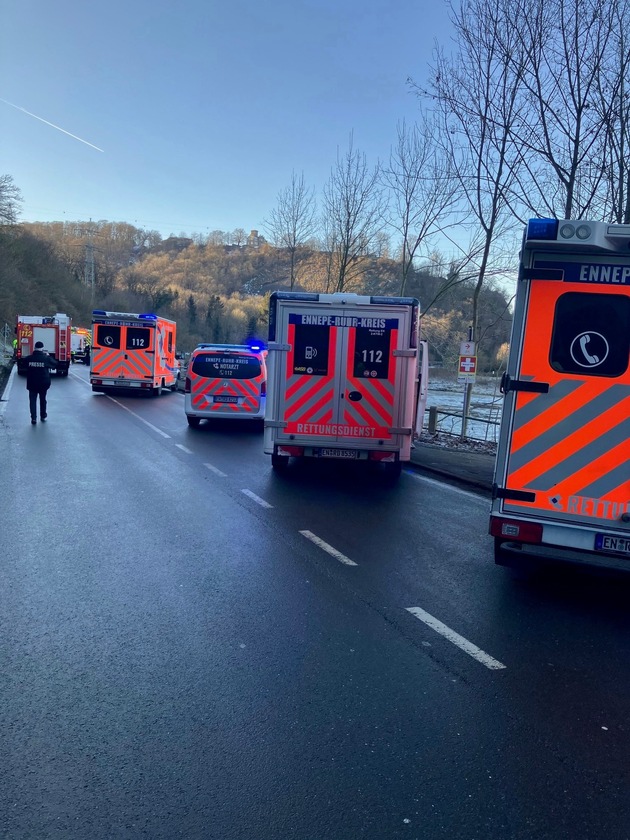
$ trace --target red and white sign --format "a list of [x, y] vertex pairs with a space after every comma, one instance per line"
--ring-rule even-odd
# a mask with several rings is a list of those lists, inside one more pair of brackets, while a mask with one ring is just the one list
[[475, 376], [476, 372], [477, 356], [471, 356], [461, 355], [459, 358], [459, 366], [458, 371], [460, 375]]

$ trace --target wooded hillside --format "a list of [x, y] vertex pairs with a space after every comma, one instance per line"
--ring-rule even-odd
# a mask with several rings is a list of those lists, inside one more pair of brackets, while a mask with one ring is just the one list
[[[189, 351], [200, 341], [242, 342], [250, 336], [266, 338], [268, 294], [275, 290], [290, 288], [293, 271], [295, 291], [334, 291], [330, 254], [315, 247], [300, 247], [294, 255], [287, 249], [273, 247], [254, 232], [237, 243], [224, 244], [218, 235], [199, 242], [185, 237], [162, 238], [124, 223], [56, 223], [8, 225], [0, 230], [0, 321], [13, 327], [17, 314], [52, 314], [66, 311], [77, 325], [90, 325], [92, 308], [132, 312], [152, 311], [178, 321], [178, 350]], [[460, 342], [466, 339], [472, 311], [473, 279], [435, 275], [427, 268], [413, 268], [406, 278], [406, 295], [419, 298], [423, 314], [423, 334], [429, 340], [431, 361], [455, 367]], [[480, 370], [497, 368], [497, 358], [509, 337], [510, 318], [508, 301], [504, 292], [484, 287], [481, 296], [478, 335]], [[393, 259], [366, 254], [360, 270], [345, 290], [365, 294], [398, 295], [400, 284], [400, 264]]]

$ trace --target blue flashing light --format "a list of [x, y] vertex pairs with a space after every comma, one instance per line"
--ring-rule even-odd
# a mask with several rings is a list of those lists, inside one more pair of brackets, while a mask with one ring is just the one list
[[544, 218], [546, 219], [535, 218], [528, 221], [526, 236], [527, 241], [531, 239], [553, 241], [557, 240], [559, 221], [555, 219]]
[[157, 320], [157, 316], [154, 314], [149, 313], [145, 313], [143, 314], [139, 314], [138, 317], [139, 319], [152, 320]]
[[93, 315], [96, 316], [106, 316], [106, 311], [102, 310], [93, 310]]
[[250, 339], [247, 344], [249, 350], [253, 352], [260, 352], [265, 351], [266, 347], [265, 343], [261, 340], [255, 339]]

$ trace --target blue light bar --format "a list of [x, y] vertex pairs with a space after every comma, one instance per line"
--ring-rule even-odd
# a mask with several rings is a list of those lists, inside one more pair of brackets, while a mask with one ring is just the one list
[[93, 315], [98, 316], [106, 316], [106, 311], [102, 310], [93, 310]]
[[157, 316], [154, 314], [147, 313], [143, 314], [139, 314], [138, 316], [140, 319], [151, 320], [157, 320]]
[[553, 241], [557, 240], [559, 223], [557, 219], [540, 219], [529, 219], [527, 227], [526, 240], [544, 240]]

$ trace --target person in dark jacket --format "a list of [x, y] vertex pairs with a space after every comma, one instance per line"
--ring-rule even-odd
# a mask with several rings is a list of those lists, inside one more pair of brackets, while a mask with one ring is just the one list
[[27, 379], [26, 386], [29, 393], [29, 400], [32, 425], [37, 423], [37, 401], [39, 396], [40, 416], [42, 421], [46, 421], [47, 413], [47, 392], [51, 383], [50, 371], [56, 368], [55, 362], [44, 350], [44, 344], [40, 341], [36, 341], [33, 353], [24, 359]]

